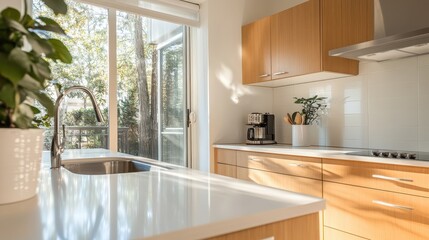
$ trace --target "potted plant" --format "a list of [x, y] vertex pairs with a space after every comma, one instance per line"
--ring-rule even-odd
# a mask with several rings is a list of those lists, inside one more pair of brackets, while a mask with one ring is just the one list
[[292, 125], [292, 146], [310, 146], [310, 140], [308, 126], [315, 123], [319, 123], [321, 115], [325, 113], [327, 105], [325, 102], [326, 97], [320, 97], [316, 95], [309, 98], [300, 98], [294, 97], [296, 104], [302, 104], [302, 111], [293, 112], [291, 116], [288, 112], [284, 120]]
[[[15, 202], [33, 197], [36, 193], [42, 153], [43, 129], [38, 129], [39, 126], [45, 124], [49, 117], [53, 115], [53, 103], [45, 90], [52, 79], [49, 61], [61, 61], [65, 63], [70, 63], [72, 58], [68, 50], [60, 40], [53, 38], [53, 34], [65, 34], [64, 30], [52, 19], [41, 16], [33, 19], [27, 12], [27, 4], [24, 0], [24, 13], [22, 14], [17, 9], [7, 8], [1, 11], [0, 16], [0, 154], [0, 204]], [[45, 4], [57, 14], [66, 14], [67, 6], [63, 0], [44, 0]], [[38, 116], [43, 111], [47, 117], [42, 118]], [[36, 102], [40, 103], [44, 108], [38, 109]]]

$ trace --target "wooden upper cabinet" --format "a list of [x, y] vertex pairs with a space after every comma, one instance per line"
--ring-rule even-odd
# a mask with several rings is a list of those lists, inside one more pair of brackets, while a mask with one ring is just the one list
[[330, 50], [371, 40], [374, 38], [374, 0], [321, 0], [322, 24], [322, 69], [325, 71], [342, 73], [355, 75], [359, 74], [358, 61], [339, 57], [331, 57], [328, 53]]
[[272, 80], [293, 76], [301, 75], [321, 71], [320, 56], [321, 52], [320, 29], [320, 24], [319, 1], [309, 1], [274, 15], [271, 18], [271, 28], [272, 30], [271, 39]]
[[[366, 41], [373, 39], [374, 25], [374, 0], [309, 0], [303, 3], [274, 15], [244, 26], [242, 30], [242, 44], [243, 83], [273, 87], [304, 82], [349, 76], [358, 74], [359, 61], [336, 57], [330, 57], [328, 52], [330, 50]], [[266, 77], [259, 77], [265, 74], [271, 74]]]
[[242, 61], [243, 83], [247, 84], [270, 80], [271, 80], [271, 49], [270, 45], [271, 31], [271, 17], [267, 17], [242, 27]]

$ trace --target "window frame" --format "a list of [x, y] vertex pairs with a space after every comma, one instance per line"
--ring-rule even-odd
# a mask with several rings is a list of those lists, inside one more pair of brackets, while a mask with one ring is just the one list
[[[118, 152], [118, 106], [117, 93], [118, 89], [117, 85], [118, 81], [117, 72], [117, 12], [122, 10], [110, 7], [108, 7], [88, 1], [78, 1], [82, 3], [106, 9], [108, 14], [107, 18], [108, 28], [107, 27], [108, 35], [108, 92], [108, 144], [108, 149], [113, 152]], [[183, 38], [184, 44], [183, 49], [184, 53], [183, 54], [184, 60], [183, 64], [184, 80], [185, 107], [184, 115], [185, 123], [187, 120], [189, 124], [185, 124], [184, 136], [185, 146], [184, 152], [185, 166], [188, 167], [192, 167], [191, 129], [189, 123], [189, 114], [191, 106], [191, 88], [190, 47], [190, 31], [191, 33], [190, 27], [181, 22], [175, 22], [170, 19], [161, 19], [161, 20], [183, 25]], [[33, 0], [27, 0], [27, 8], [31, 16], [33, 14], [32, 10]], [[149, 14], [149, 15], [138, 14], [134, 12], [127, 12], [129, 13], [148, 18], [155, 18]]]

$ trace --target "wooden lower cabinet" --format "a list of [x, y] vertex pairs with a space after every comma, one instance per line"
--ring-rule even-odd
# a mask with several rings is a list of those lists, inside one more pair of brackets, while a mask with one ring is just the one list
[[317, 213], [307, 215], [286, 220], [273, 223], [252, 228], [219, 236], [208, 239], [212, 240], [261, 240], [265, 239], [270, 240], [319, 240], [319, 214]]
[[332, 228], [326, 227], [324, 227], [324, 240], [367, 240], [364, 238], [358, 237], [358, 236], [343, 232]]
[[218, 174], [230, 177], [236, 178], [237, 176], [237, 167], [232, 165], [217, 163], [216, 172]]
[[316, 179], [321, 180], [322, 176], [321, 159], [308, 157], [273, 154], [252, 152], [242, 151], [237, 151], [237, 166], [253, 169], [263, 170], [266, 171], [295, 176]]
[[241, 167], [237, 167], [237, 178], [239, 179], [251, 181], [261, 185], [277, 188], [294, 192], [302, 193], [318, 197], [322, 197], [322, 181], [318, 180], [300, 177], [286, 175], [258, 170], [245, 168]]
[[[383, 240], [425, 240], [429, 239], [429, 207], [428, 209], [429, 198], [378, 190], [336, 183], [324, 182], [323, 185], [324, 198], [326, 199], [327, 205], [324, 215], [324, 222], [325, 226], [341, 230], [348, 233], [362, 237], [366, 239]], [[339, 237], [332, 237], [329, 239], [343, 239]]]

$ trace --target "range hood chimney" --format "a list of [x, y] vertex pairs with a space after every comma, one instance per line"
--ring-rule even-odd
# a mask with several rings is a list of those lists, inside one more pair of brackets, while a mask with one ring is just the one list
[[375, 39], [373, 40], [328, 51], [330, 56], [336, 56], [358, 60], [382, 61], [414, 56], [429, 53], [429, 15], [427, 12], [429, 8], [429, 1], [423, 0], [374, 0]]

